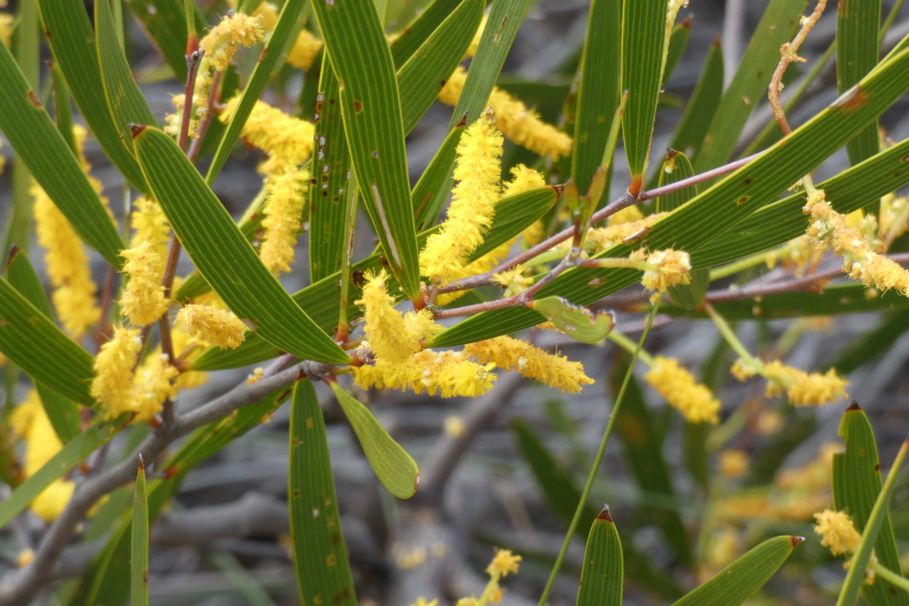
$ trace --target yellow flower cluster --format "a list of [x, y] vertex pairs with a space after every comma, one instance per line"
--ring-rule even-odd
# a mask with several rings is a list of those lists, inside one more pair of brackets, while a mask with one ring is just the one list
[[52, 299], [57, 316], [67, 332], [77, 339], [81, 338], [91, 326], [100, 319], [101, 312], [95, 300], [96, 286], [91, 276], [89, 261], [79, 236], [73, 227], [42, 188], [36, 183], [29, 188], [34, 200], [33, 210], [38, 243], [46, 249], [45, 260], [48, 277], [52, 287]]
[[[315, 126], [311, 123], [290, 115], [263, 101], [257, 101], [242, 129], [241, 134], [245, 141], [267, 153], [271, 159], [275, 159], [281, 164], [298, 166], [303, 164], [312, 154]], [[239, 105], [240, 97], [236, 96], [227, 102], [219, 117], [223, 123], [229, 122]]]
[[513, 553], [509, 550], [498, 549], [486, 571], [490, 578], [480, 597], [466, 597], [458, 600], [455, 606], [488, 606], [488, 604], [497, 604], [502, 600], [503, 590], [500, 584], [501, 579], [506, 577], [510, 574], [517, 574], [522, 557]]
[[181, 308], [176, 317], [175, 325], [193, 339], [203, 345], [234, 349], [244, 342], [247, 329], [247, 325], [230, 310], [201, 304], [188, 304]]
[[835, 211], [827, 201], [823, 190], [814, 190], [809, 196], [803, 211], [811, 217], [807, 234], [812, 240], [823, 247], [829, 248], [843, 258], [844, 269], [852, 278], [860, 281], [866, 285], [884, 291], [892, 289], [900, 291], [904, 296], [909, 296], [909, 271], [890, 259], [876, 252], [873, 245], [858, 227], [848, 225], [846, 217]]
[[448, 397], [481, 395], [491, 388], [496, 378], [492, 371], [494, 364], [482, 365], [472, 361], [462, 352], [421, 350], [423, 341], [437, 329], [428, 311], [424, 310], [403, 315], [394, 308], [394, 300], [387, 292], [385, 284], [386, 275], [384, 271], [374, 275], [367, 275], [362, 297], [358, 302], [364, 309], [367, 341], [364, 345], [375, 355], [375, 365], [365, 365], [353, 368], [354, 381], [362, 388], [397, 389]]
[[[198, 44], [203, 53], [197, 72], [192, 101], [193, 106], [190, 116], [190, 124], [188, 128], [189, 138], [195, 138], [199, 136], [198, 127], [199, 121], [207, 119], [209, 101], [215, 73], [226, 69], [239, 49], [255, 44], [264, 38], [264, 31], [257, 16], [250, 16], [243, 13], [232, 13], [225, 16]], [[174, 112], [165, 116], [165, 131], [174, 136], [180, 133], [184, 108], [187, 101], [184, 94], [179, 94], [172, 97]]]
[[[323, 47], [323, 42], [306, 29], [301, 29], [293, 45], [288, 52], [286, 60], [290, 66], [307, 71], [311, 66]], [[275, 27], [279, 14], [278, 8], [270, 2], [262, 2], [252, 14], [259, 17], [262, 27], [268, 33]]]
[[264, 32], [258, 17], [250, 16], [243, 13], [227, 14], [200, 42], [199, 47], [204, 53], [204, 57], [210, 62], [215, 71], [222, 71], [226, 69], [236, 53], [240, 48], [252, 46], [263, 39]]
[[[16, 437], [24, 439], [25, 445], [24, 472], [26, 477], [30, 477], [38, 471], [62, 448], [62, 444], [45, 412], [36, 391], [32, 388], [23, 402], [14, 408], [10, 418], [10, 424]], [[75, 485], [72, 481], [65, 479], [57, 479], [36, 497], [30, 506], [32, 512], [47, 523], [57, 518], [71, 498]]]
[[292, 169], [282, 171], [268, 177], [265, 183], [265, 193], [264, 216], [262, 226], [264, 232], [259, 254], [264, 265], [275, 275], [284, 272], [290, 271], [295, 255], [294, 247], [302, 224], [305, 201], [305, 194], [309, 177], [308, 171]]
[[453, 176], [456, 181], [446, 220], [442, 223], [440, 231], [430, 236], [420, 256], [421, 273], [435, 282], [446, 282], [459, 273], [465, 265], [468, 257], [482, 242], [486, 231], [492, 223], [496, 204], [500, 194], [500, 162], [502, 151], [502, 136], [491, 123], [491, 116], [487, 113], [467, 128], [457, 147], [457, 161]]
[[675, 408], [691, 423], [708, 422], [712, 424], [717, 424], [720, 404], [709, 389], [696, 381], [689, 371], [679, 365], [675, 359], [657, 355], [652, 366], [645, 375], [645, 379], [671, 406]]
[[149, 356], [136, 371], [132, 387], [132, 401], [131, 412], [137, 413], [133, 422], [141, 422], [149, 420], [160, 412], [165, 401], [173, 398], [176, 394], [176, 387], [174, 383], [179, 374], [177, 368], [170, 364], [168, 356], [161, 354], [155, 356]]
[[105, 408], [107, 418], [115, 418], [126, 412], [133, 411], [132, 390], [135, 366], [142, 347], [139, 330], [119, 326], [114, 328], [114, 334], [101, 348], [94, 361], [95, 376], [91, 385], [91, 395], [101, 403]]
[[833, 402], [847, 396], [846, 388], [849, 382], [831, 369], [824, 373], [808, 373], [800, 369], [789, 366], [777, 360], [757, 365], [738, 359], [730, 371], [740, 382], [759, 374], [768, 380], [765, 392], [767, 397], [775, 397], [785, 394], [794, 406], [815, 406]]
[[497, 367], [518, 372], [524, 376], [569, 393], [581, 392], [582, 387], [596, 382], [585, 374], [583, 366], [580, 362], [572, 361], [561, 355], [549, 353], [527, 342], [505, 336], [491, 339], [468, 344], [464, 348], [465, 353], [481, 362], [494, 363]]
[[720, 471], [723, 477], [731, 479], [738, 478], [744, 475], [748, 468], [748, 456], [743, 450], [735, 449], [726, 449], [719, 453], [719, 465]]
[[120, 299], [121, 309], [133, 325], [145, 326], [154, 322], [166, 311], [167, 307], [162, 280], [164, 259], [154, 250], [154, 245], [148, 242], [142, 242], [120, 252], [124, 260], [123, 270], [129, 277]]
[[632, 255], [632, 259], [642, 259], [646, 256], [646, 263], [655, 267], [645, 271], [642, 278], [642, 284], [645, 288], [654, 292], [654, 297], [658, 297], [659, 293], [664, 293], [672, 286], [690, 283], [690, 273], [691, 269], [690, 258], [687, 252], [671, 249], [666, 249], [653, 252], [648, 255], [641, 249]]
[[[631, 219], [634, 215], [626, 215], [608, 223], [607, 227], [592, 228], [587, 231], [585, 238], [585, 249], [593, 255], [609, 249], [636, 235], [645, 233], [654, 224], [668, 214], [664, 212], [649, 215], [640, 219], [628, 220], [623, 219]], [[613, 216], [618, 217], [622, 212]], [[629, 207], [628, 210], [637, 207]]]
[[814, 530], [821, 538], [821, 543], [835, 556], [850, 555], [857, 550], [861, 541], [861, 536], [855, 528], [849, 515], [842, 511], [835, 511], [827, 509], [813, 515], [816, 521]]
[[[528, 108], [521, 102], [495, 86], [490, 96], [488, 103], [495, 115], [496, 125], [509, 140], [541, 156], [547, 156], [555, 160], [570, 153], [572, 145], [571, 137], [557, 128], [544, 122], [536, 112]], [[466, 81], [467, 73], [463, 67], [458, 66], [448, 79], [438, 97], [441, 102], [450, 106], [456, 106]]]

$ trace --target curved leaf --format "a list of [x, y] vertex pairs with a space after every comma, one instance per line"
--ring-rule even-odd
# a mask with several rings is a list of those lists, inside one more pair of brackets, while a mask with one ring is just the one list
[[345, 415], [350, 423], [376, 476], [389, 493], [398, 498], [405, 499], [412, 497], [416, 492], [419, 482], [419, 470], [416, 463], [406, 451], [388, 434], [375, 417], [365, 406], [342, 389], [336, 382], [332, 382], [331, 386]]
[[158, 129], [142, 128], [134, 138], [141, 167], [148, 178], [155, 196], [168, 218], [169, 223], [201, 273], [235, 313], [240, 317], [253, 322], [257, 333], [278, 347], [299, 357], [327, 362], [346, 363], [350, 358], [294, 301], [264, 266], [227, 211], [172, 139]]

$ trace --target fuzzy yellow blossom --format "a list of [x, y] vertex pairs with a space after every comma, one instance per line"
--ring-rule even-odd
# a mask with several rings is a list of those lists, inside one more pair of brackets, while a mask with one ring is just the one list
[[173, 399], [176, 393], [174, 382], [179, 373], [177, 369], [169, 363], [168, 355], [149, 356], [137, 370], [133, 385], [131, 412], [136, 414], [134, 422], [148, 421], [160, 412], [166, 399]]
[[454, 173], [456, 183], [446, 218], [438, 232], [429, 237], [420, 256], [421, 273], [436, 282], [447, 282], [463, 268], [470, 254], [482, 243], [485, 234], [492, 222], [500, 192], [500, 163], [502, 151], [502, 136], [491, 123], [488, 113], [469, 126], [462, 136], [457, 148], [457, 161]]
[[876, 252], [874, 244], [860, 228], [848, 225], [845, 217], [834, 210], [826, 200], [824, 190], [815, 190], [809, 194], [804, 210], [810, 217], [809, 227], [806, 233], [817, 244], [830, 249], [843, 259], [844, 269], [852, 278], [860, 281], [866, 285], [884, 291], [893, 289], [901, 292], [905, 296], [909, 296], [909, 271], [890, 259]]
[[377, 358], [375, 365], [366, 365], [353, 368], [354, 380], [359, 387], [364, 388], [411, 390], [417, 394], [439, 395], [444, 398], [455, 397], [475, 397], [484, 393], [491, 389], [497, 376], [491, 372], [495, 365], [490, 364], [482, 365], [468, 360], [466, 355], [460, 352], [423, 350], [403, 362], [393, 363]]
[[304, 70], [309, 70], [323, 48], [323, 42], [306, 29], [302, 28], [293, 45], [288, 52], [287, 59], [287, 63], [293, 67]]
[[612, 226], [638, 222], [645, 218], [639, 207], [636, 205], [631, 205], [615, 213], [607, 218], [607, 225]]
[[510, 574], [517, 574], [519, 571], [519, 565], [522, 559], [520, 555], [513, 554], [510, 550], [499, 549], [485, 571], [490, 575], [504, 578]]
[[144, 197], [138, 197], [133, 204], [133, 210], [130, 217], [130, 223], [134, 232], [133, 241], [149, 242], [161, 260], [161, 270], [163, 270], [170, 240], [170, 228], [164, 211], [155, 200]]
[[135, 363], [142, 348], [139, 330], [119, 326], [114, 328], [114, 334], [101, 348], [94, 361], [95, 376], [91, 385], [91, 395], [104, 406], [107, 418], [115, 418], [132, 409], [132, 389]]
[[[24, 401], [13, 410], [15, 434], [23, 438], [25, 443], [24, 473], [27, 478], [37, 473], [63, 446], [44, 410], [36, 390], [31, 389]], [[53, 482], [32, 501], [30, 508], [32, 512], [46, 522], [56, 519], [70, 500], [75, 486], [71, 480], [58, 479]]]
[[38, 243], [46, 250], [45, 259], [47, 274], [53, 289], [51, 296], [57, 316], [67, 332], [78, 340], [101, 318], [101, 312], [96, 302], [96, 286], [91, 276], [89, 261], [79, 236], [73, 227], [42, 188], [35, 183], [31, 187], [30, 192], [34, 198], [33, 210]]
[[[509, 140], [541, 156], [547, 156], [555, 160], [570, 153], [572, 145], [571, 137], [557, 128], [544, 122], [536, 111], [530, 109], [521, 102], [495, 86], [489, 98], [488, 105], [495, 113], [496, 125]], [[456, 106], [466, 81], [467, 71], [459, 65], [449, 78], [439, 94], [439, 100], [446, 105]]]
[[833, 368], [824, 373], [808, 373], [800, 369], [789, 366], [778, 360], [758, 364], [737, 360], [730, 371], [740, 382], [759, 374], [768, 380], [765, 392], [767, 397], [775, 397], [785, 394], [792, 404], [798, 406], [815, 406], [833, 402], [846, 397], [848, 381], [839, 376]]
[[717, 425], [720, 403], [709, 389], [696, 381], [689, 371], [679, 365], [675, 359], [657, 356], [651, 368], [645, 375], [645, 380], [690, 422], [694, 423], [707, 422]]
[[511, 269], [492, 275], [492, 281], [505, 289], [506, 296], [517, 294], [529, 287], [534, 282], [531, 277], [524, 275], [525, 268], [521, 264]]
[[175, 324], [182, 330], [196, 341], [203, 345], [234, 349], [244, 342], [247, 325], [231, 311], [210, 306], [195, 304], [189, 304], [180, 309], [177, 315]]
[[721, 474], [725, 477], [732, 479], [740, 477], [748, 470], [748, 456], [744, 451], [736, 449], [728, 449], [722, 451], [719, 455], [719, 466]]
[[588, 230], [585, 237], [585, 248], [590, 253], [598, 253], [606, 250], [636, 236], [645, 234], [650, 227], [668, 214], [664, 212], [651, 214], [639, 220], [631, 221], [622, 221], [608, 224], [607, 227], [593, 228]]
[[376, 274], [367, 274], [361, 297], [357, 302], [363, 309], [365, 322], [364, 331], [370, 347], [377, 359], [391, 363], [403, 363], [422, 349], [421, 340], [425, 335], [419, 334], [420, 326], [412, 326], [409, 330], [403, 315], [395, 307], [395, 300], [387, 291], [386, 285], [387, 273], [383, 270]]
[[261, 367], [257, 367], [247, 378], [247, 384], [252, 385], [257, 383], [263, 378], [264, 374], [264, 369]]
[[222, 20], [203, 37], [199, 44], [200, 49], [204, 52], [204, 56], [210, 61], [215, 70], [222, 71], [226, 69], [237, 51], [243, 47], [248, 47], [262, 40], [264, 33], [259, 18], [242, 13], [227, 14]]
[[[311, 123], [285, 113], [263, 101], [257, 101], [241, 131], [243, 139], [267, 153], [270, 157], [279, 159], [283, 163], [296, 166], [305, 162], [312, 154], [315, 126]], [[226, 123], [232, 118], [241, 97], [237, 96], [227, 102], [218, 119]]]
[[10, 47], [15, 20], [14, 15], [5, 12], [0, 14], [0, 43], [7, 47]]
[[[672, 286], [690, 283], [690, 273], [691, 269], [690, 258], [687, 252], [671, 249], [666, 249], [653, 252], [646, 256], [646, 263], [654, 267], [645, 271], [641, 281], [643, 286], [656, 294], [665, 292]], [[646, 253], [639, 251], [632, 257], [642, 258]]]
[[855, 528], [849, 515], [845, 512], [826, 509], [813, 515], [816, 521], [814, 530], [821, 538], [821, 542], [834, 556], [850, 555], [858, 549], [861, 541], [861, 536]]
[[498, 367], [508, 370], [516, 371], [526, 377], [531, 378], [551, 387], [570, 393], [579, 393], [583, 386], [596, 383], [585, 374], [582, 363], [575, 361], [571, 361], [559, 354], [551, 354], [527, 342], [505, 336], [486, 340], [468, 344], [463, 348], [467, 355], [482, 362], [493, 363]]
[[306, 191], [309, 174], [306, 170], [285, 170], [267, 179], [265, 185], [266, 197], [264, 207], [265, 216], [262, 222], [263, 234], [260, 254], [263, 264], [274, 274], [289, 271], [295, 255], [294, 248], [302, 225]]
[[161, 274], [157, 270], [162, 260], [151, 243], [143, 242], [137, 246], [122, 250], [121, 255], [124, 259], [123, 271], [127, 274], [128, 278], [120, 300], [121, 309], [133, 325], [145, 326], [158, 320], [167, 308]]

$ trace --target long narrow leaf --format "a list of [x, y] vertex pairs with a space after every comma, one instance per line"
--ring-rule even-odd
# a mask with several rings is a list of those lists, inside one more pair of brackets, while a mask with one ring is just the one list
[[666, 35], [667, 0], [636, 0], [624, 3], [622, 18], [622, 88], [629, 93], [623, 120], [623, 137], [632, 180], [630, 191], [635, 194], [641, 189], [649, 155], [664, 61], [664, 43]]
[[292, 402], [289, 437], [288, 506], [298, 593], [303, 604], [314, 604], [323, 601], [333, 604], [354, 606], [357, 602], [347, 551], [341, 527], [341, 520], [336, 496], [323, 414], [314, 387], [310, 381], [302, 381], [295, 387]]
[[38, 308], [33, 305], [5, 279], [0, 279], [0, 351], [34, 379], [74, 402], [91, 405], [95, 402], [89, 392], [89, 386], [94, 375], [92, 357], [64, 333]]
[[374, 4], [367, 2], [313, 3], [335, 73], [344, 86], [340, 95], [344, 126], [353, 165], [368, 213], [394, 273], [405, 292], [412, 298], [419, 297], [419, 277], [418, 254], [404, 141], [401, 104], [391, 55]]
[[145, 128], [136, 134], [136, 147], [140, 163], [151, 184], [156, 198], [167, 215], [170, 224], [201, 273], [235, 313], [255, 324], [256, 332], [276, 346], [300, 357], [328, 362], [346, 363], [350, 358], [337, 345], [291, 298], [276, 279], [269, 273], [220, 202], [172, 139], [158, 129]]
[[0, 44], [0, 107], [0, 128], [36, 180], [83, 238], [112, 264], [119, 267], [121, 261], [118, 255], [122, 242], [111, 219], [81, 168], [77, 159], [58, 131], [20, 70], [9, 50]]
[[140, 456], [134, 491], [131, 534], [130, 582], [131, 588], [131, 606], [148, 606], [148, 593], [149, 527], [148, 496], [146, 487], [145, 466]]
[[[879, 50], [878, 33], [881, 20], [882, 4], [881, 0], [838, 0], [837, 7], [836, 65], [838, 92], [843, 93], [865, 76], [879, 61]], [[856, 164], [877, 153], [879, 149], [879, 134], [876, 120], [865, 128], [846, 145], [850, 163]]]
[[673, 606], [738, 606], [762, 587], [785, 561], [796, 547], [805, 540], [801, 537], [791, 536], [779, 536], [763, 542], [730, 564], [705, 583], [675, 602]]

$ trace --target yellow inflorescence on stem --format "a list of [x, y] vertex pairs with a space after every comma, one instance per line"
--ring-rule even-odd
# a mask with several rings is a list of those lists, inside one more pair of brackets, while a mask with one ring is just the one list
[[134, 370], [138, 356], [142, 348], [139, 330], [118, 326], [110, 340], [103, 344], [94, 361], [95, 376], [91, 385], [91, 395], [104, 406], [107, 418], [112, 419], [132, 410], [132, 390]]
[[302, 223], [309, 174], [306, 170], [288, 169], [267, 177], [265, 184], [265, 194], [264, 217], [262, 224], [264, 232], [260, 249], [260, 257], [264, 265], [274, 274], [290, 271], [295, 254], [294, 249]]
[[646, 263], [655, 266], [655, 269], [649, 269], [644, 272], [642, 279], [642, 285], [647, 289], [659, 293], [664, 293], [672, 286], [690, 283], [690, 273], [691, 269], [690, 258], [687, 252], [671, 249], [663, 249], [647, 254], [639, 250], [632, 258], [646, 259]]
[[776, 360], [755, 365], [738, 359], [731, 369], [733, 375], [741, 382], [759, 373], [768, 380], [765, 392], [768, 398], [785, 394], [792, 404], [798, 406], [815, 406], [834, 402], [847, 396], [848, 381], [839, 376], [833, 368], [824, 373], [809, 373]]
[[148, 356], [136, 372], [133, 387], [133, 401], [132, 412], [136, 413], [135, 422], [148, 421], [162, 410], [165, 400], [174, 398], [176, 394], [176, 387], [174, 383], [179, 374], [178, 369], [171, 365], [167, 355], [160, 354], [156, 356]]
[[244, 342], [247, 325], [231, 311], [207, 305], [189, 304], [180, 309], [176, 317], [175, 325], [202, 345], [234, 349]]
[[464, 267], [468, 257], [483, 241], [484, 236], [494, 217], [495, 206], [500, 194], [500, 162], [502, 151], [502, 137], [492, 124], [488, 113], [469, 126], [462, 136], [457, 148], [457, 162], [454, 173], [456, 182], [446, 220], [442, 223], [440, 231], [430, 236], [420, 256], [421, 273], [436, 282], [447, 282]]
[[[378, 360], [390, 363], [403, 363], [422, 349], [421, 341], [426, 335], [419, 334], [419, 330], [430, 328], [427, 324], [419, 325], [420, 320], [415, 320], [409, 331], [405, 318], [395, 307], [395, 299], [387, 292], [386, 285], [387, 273], [383, 270], [376, 274], [367, 274], [365, 283], [362, 290], [362, 298], [356, 302], [363, 308], [365, 324], [364, 331], [369, 345]], [[432, 323], [431, 314], [426, 310], [419, 312]]]
[[304, 70], [309, 70], [315, 60], [323, 48], [323, 42], [306, 29], [302, 29], [288, 53], [287, 58], [287, 63], [293, 67]]
[[124, 260], [123, 271], [129, 276], [120, 299], [120, 305], [123, 312], [135, 326], [145, 326], [154, 322], [166, 311], [167, 307], [162, 280], [164, 261], [150, 242], [142, 242], [120, 252]]
[[490, 362], [501, 368], [518, 372], [524, 376], [534, 379], [544, 384], [569, 393], [581, 392], [583, 386], [596, 383], [585, 374], [582, 363], [575, 361], [571, 361], [561, 355], [549, 353], [527, 342], [505, 336], [468, 344], [463, 349], [469, 356], [483, 362]]
[[417, 394], [438, 395], [442, 397], [473, 397], [483, 394], [491, 388], [496, 378], [492, 371], [494, 364], [483, 365], [470, 361], [463, 352], [423, 350], [413, 355], [404, 362], [387, 362], [378, 357], [374, 366], [366, 365], [353, 368], [354, 379], [357, 385], [364, 389], [368, 388], [410, 390]]
[[[542, 120], [537, 112], [530, 109], [507, 93], [496, 87], [491, 93], [488, 104], [495, 113], [497, 127], [501, 130], [508, 139], [541, 156], [547, 156], [555, 160], [570, 153], [572, 140], [570, 136]], [[446, 105], [456, 106], [466, 81], [466, 70], [459, 66], [451, 75], [439, 95], [439, 100]]]
[[[14, 408], [10, 418], [10, 425], [15, 436], [25, 440], [24, 473], [27, 478], [39, 471], [63, 446], [44, 410], [36, 390], [31, 389], [23, 402]], [[30, 507], [33, 513], [45, 521], [50, 522], [57, 518], [71, 498], [75, 485], [72, 481], [60, 478], [54, 481], [35, 498]]]
[[520, 555], [513, 554], [510, 550], [499, 549], [486, 569], [487, 574], [503, 578], [511, 574], [517, 574], [519, 571], [519, 566], [522, 559]]
[[259, 18], [242, 13], [227, 14], [222, 20], [203, 37], [199, 44], [200, 49], [216, 71], [222, 71], [226, 69], [239, 49], [243, 47], [248, 47], [262, 40], [265, 35]]
[[[288, 165], [302, 165], [312, 154], [315, 126], [311, 123], [290, 115], [263, 101], [257, 101], [241, 131], [244, 140], [267, 153], [271, 158]], [[240, 97], [238, 96], [227, 102], [219, 117], [222, 122], [228, 123], [239, 104]]]
[[645, 376], [646, 381], [690, 422], [694, 423], [707, 422], [717, 425], [720, 404], [711, 391], [705, 386], [697, 382], [690, 372], [681, 366], [675, 359], [657, 356], [652, 366]]
[[58, 317], [67, 332], [77, 339], [81, 338], [91, 326], [100, 319], [101, 313], [95, 300], [96, 286], [91, 276], [89, 261], [79, 236], [69, 222], [39, 185], [33, 183], [30, 192], [34, 198], [33, 210], [38, 243], [46, 249], [45, 260], [48, 277], [53, 288], [51, 297]]
[[585, 249], [592, 254], [600, 253], [621, 243], [625, 240], [639, 234], [643, 235], [655, 223], [668, 214], [664, 212], [652, 214], [638, 220], [610, 222], [606, 227], [592, 228], [587, 231], [585, 239]]
[[826, 509], [813, 515], [816, 521], [814, 530], [821, 538], [821, 543], [830, 550], [832, 554], [836, 556], [853, 554], [858, 548], [861, 541], [861, 536], [855, 528], [849, 515], [845, 512]]
[[853, 278], [867, 285], [883, 291], [894, 289], [899, 291], [905, 296], [909, 296], [909, 271], [890, 259], [876, 252], [875, 247], [858, 227], [850, 226], [843, 215], [835, 211], [827, 201], [823, 190], [810, 191], [804, 211], [811, 219], [807, 233], [808, 237], [821, 246], [832, 249], [835, 253], [843, 258], [844, 270]]

